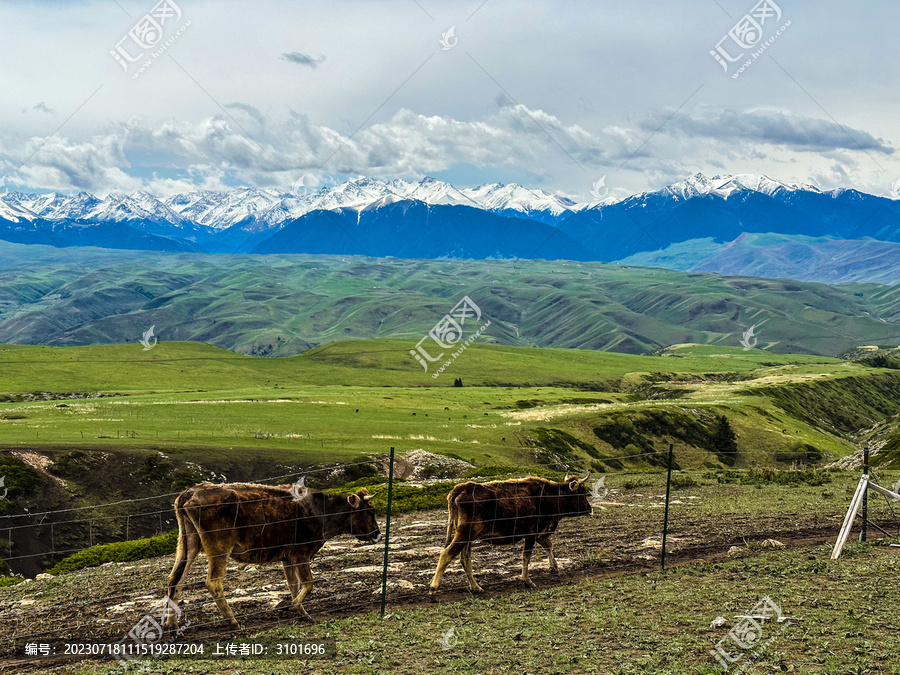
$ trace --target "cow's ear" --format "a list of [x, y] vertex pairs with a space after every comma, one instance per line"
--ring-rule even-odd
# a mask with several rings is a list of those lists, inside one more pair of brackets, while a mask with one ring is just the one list
[[355, 494], [348, 496], [348, 501], [352, 508], [358, 508], [362, 502], [359, 496]]
[[578, 491], [579, 487], [581, 486], [581, 482], [577, 478], [572, 480], [568, 483], [569, 488], [574, 492]]

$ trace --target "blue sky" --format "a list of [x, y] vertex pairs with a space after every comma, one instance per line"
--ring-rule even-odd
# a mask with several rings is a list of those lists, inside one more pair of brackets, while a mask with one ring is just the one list
[[[414, 179], [428, 174], [461, 185], [513, 181], [580, 199], [589, 199], [591, 185], [603, 175], [613, 195], [657, 188], [693, 173], [764, 173], [777, 179], [886, 194], [900, 177], [897, 40], [900, 4], [779, 1], [763, 7], [742, 0], [541, 2], [504, 0], [441, 3], [432, 0], [231, 2], [178, 0], [162, 9], [162, 41], [137, 29], [149, 48], [144, 50], [128, 33], [159, 5], [137, 0], [99, 0], [87, 2], [4, 2], [0, 114], [0, 173], [12, 189], [108, 192], [146, 189], [161, 195], [192, 189], [247, 185], [288, 188], [299, 176], [323, 185], [358, 176]], [[729, 57], [747, 51], [725, 71], [710, 53], [718, 44]], [[760, 18], [761, 37], [740, 29], [746, 14]], [[768, 41], [764, 51], [736, 78], [737, 67]], [[167, 39], [170, 43], [142, 73], [137, 70]], [[138, 59], [124, 70], [111, 51]], [[744, 51], [728, 33], [734, 30], [750, 47]]]

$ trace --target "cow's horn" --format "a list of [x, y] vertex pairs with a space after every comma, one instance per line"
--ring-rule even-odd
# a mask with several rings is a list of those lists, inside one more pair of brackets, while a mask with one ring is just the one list
[[580, 481], [579, 482], [583, 484], [588, 480], [590, 476], [590, 472], [588, 472], [585, 476], [584, 478], [580, 479]]
[[365, 495], [361, 498], [365, 501], [369, 501], [373, 499], [374, 499], [375, 495]]
[[572, 476], [567, 473], [565, 476], [563, 483], [564, 482], [569, 482], [575, 476]]

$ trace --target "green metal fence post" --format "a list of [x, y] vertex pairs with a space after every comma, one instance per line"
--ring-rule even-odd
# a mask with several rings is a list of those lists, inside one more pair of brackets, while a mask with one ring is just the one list
[[673, 460], [673, 444], [670, 443], [669, 447], [668, 464], [667, 479], [664, 514], [664, 523], [662, 539], [661, 564], [662, 571], [665, 571], [666, 551], [666, 545], [668, 526], [671, 480]]
[[383, 577], [382, 582], [381, 607], [381, 618], [385, 616], [389, 554], [389, 541], [392, 510], [393, 481], [394, 465], [394, 447], [390, 448], [389, 482], [384, 544]]

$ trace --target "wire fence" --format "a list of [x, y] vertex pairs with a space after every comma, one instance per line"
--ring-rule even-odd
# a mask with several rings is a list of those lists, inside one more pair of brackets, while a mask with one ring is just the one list
[[[393, 474], [395, 461], [391, 447], [385, 513], [378, 523], [384, 539], [377, 543], [329, 536], [324, 525], [329, 515], [271, 509], [263, 522], [235, 519], [203, 532], [211, 540], [218, 532], [251, 541], [240, 549], [247, 561], [230, 562], [212, 581], [226, 582], [224, 595], [242, 629], [228, 628], [205, 583], [208, 561], [201, 555], [189, 570], [179, 606], [181, 639], [204, 641], [294, 624], [300, 617], [291, 610], [286, 571], [265, 563], [279, 561], [288, 541], [269, 541], [257, 536], [261, 526], [271, 533], [286, 525], [313, 533], [306, 541], [320, 549], [314, 559], [313, 592], [303, 600], [303, 608], [313, 620], [423, 602], [449, 536], [456, 538], [456, 555], [447, 569], [435, 598], [454, 598], [473, 590], [469, 578], [489, 593], [524, 588], [536, 580], [543, 585], [614, 571], [666, 567], [666, 556], [677, 564], [782, 535], [798, 540], [832, 535], [838, 529], [846, 503], [839, 494], [832, 512], [733, 513], [724, 518], [700, 510], [700, 500], [672, 497], [673, 455], [649, 471], [609, 471], [577, 486], [577, 494], [589, 504], [587, 513], [566, 485], [541, 478], [528, 498], [499, 504], [494, 494], [463, 500], [468, 511], [491, 523], [488, 529], [447, 528], [447, 509], [393, 514], [391, 501], [398, 483]], [[21, 658], [25, 642], [86, 640], [110, 642], [120, 639], [170, 592], [168, 579], [172, 557], [122, 563], [114, 568], [121, 579], [111, 582], [112, 571], [90, 567], [79, 574], [54, 577], [55, 601], [28, 603], [0, 613], [0, 660], [25, 665], [34, 661]], [[66, 509], [0, 516], [0, 531], [14, 532], [23, 528], [48, 529], [49, 548], [7, 556], [9, 563], [32, 557], [57, 557], [82, 550], [94, 542], [90, 530], [96, 522], [120, 519], [120, 541], [128, 541], [131, 520], [152, 518], [163, 524], [175, 521], [172, 503], [179, 493], [170, 493]], [[254, 506], [298, 505], [318, 491], [282, 481], [334, 471], [334, 465], [259, 479], [274, 494], [239, 501], [235, 513], [255, 514]], [[868, 515], [883, 530], [900, 527], [889, 501], [869, 503]], [[53, 528], [65, 526], [69, 530], [87, 527], [84, 541], [57, 548]], [[102, 509], [138, 506], [127, 513], [104, 514]], [[555, 463], [531, 466], [556, 471], [566, 468]], [[635, 460], [661, 457], [655, 452], [629, 456]], [[529, 540], [535, 555], [523, 552], [522, 539]], [[286, 613], [272, 607], [276, 599], [287, 605]], [[470, 480], [480, 485], [496, 480], [487, 477]], [[606, 478], [619, 480], [618, 487], [605, 485]], [[518, 546], [493, 546], [497, 539]], [[532, 570], [523, 578], [523, 562]], [[459, 485], [462, 480], [436, 479]], [[872, 470], [872, 481], [883, 480]]]

